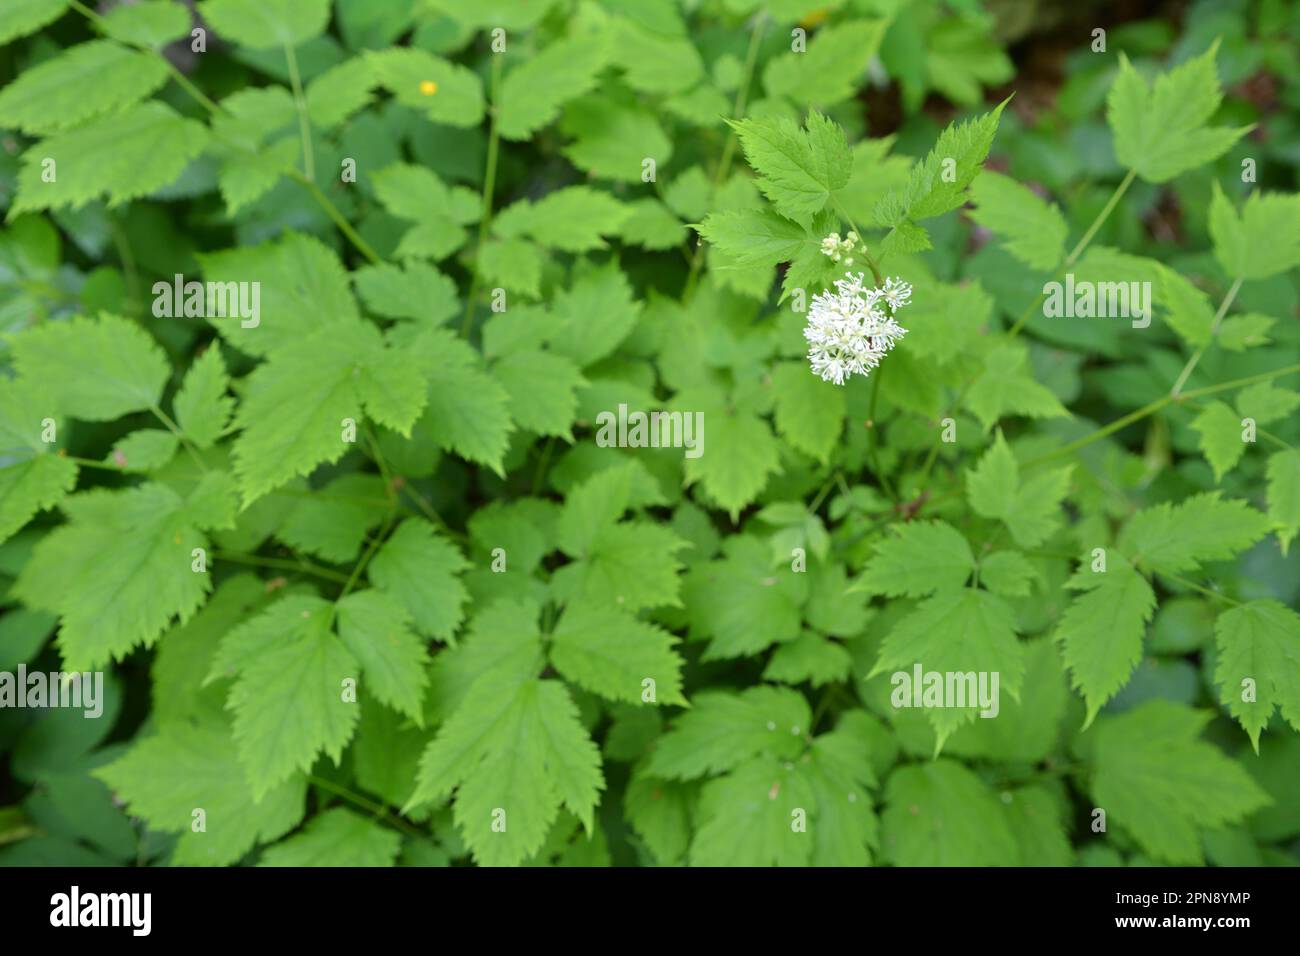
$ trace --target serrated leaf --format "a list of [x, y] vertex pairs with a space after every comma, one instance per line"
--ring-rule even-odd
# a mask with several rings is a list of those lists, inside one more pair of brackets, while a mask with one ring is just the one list
[[[154, 831], [180, 834], [171, 862], [179, 866], [235, 864], [257, 844], [275, 840], [296, 826], [303, 816], [306, 786], [304, 778], [297, 774], [258, 798], [245, 780], [229, 728], [223, 724], [175, 721], [162, 728], [158, 734], [136, 740], [123, 756], [95, 771], [134, 815], [145, 820]], [[206, 830], [194, 831], [194, 808], [204, 809]]]
[[27, 606], [60, 614], [59, 644], [66, 670], [95, 670], [141, 645], [150, 646], [175, 619], [186, 620], [203, 602], [212, 585], [210, 574], [192, 571], [192, 549], [208, 547], [208, 541], [187, 513], [186, 501], [165, 486], [151, 483], [119, 491], [98, 489], [67, 498], [62, 506], [70, 521], [41, 538], [13, 588]]
[[1152, 857], [1171, 864], [1202, 864], [1201, 831], [1236, 822], [1270, 801], [1244, 769], [1214, 746], [1198, 738], [1212, 715], [1165, 700], [1151, 700], [1121, 715], [1097, 721], [1094, 768], [1090, 789], [1097, 806], [1106, 810], [1108, 822], [1123, 829]]
[[213, 345], [197, 358], [188, 371], [174, 400], [174, 406], [177, 422], [185, 436], [200, 449], [210, 448], [220, 439], [232, 414], [235, 401], [227, 394], [229, 380], [219, 347]]
[[898, 533], [883, 540], [864, 569], [857, 586], [873, 593], [896, 597], [903, 596], [922, 597], [937, 591], [947, 591], [963, 587], [976, 565], [967, 540], [950, 525], [942, 521], [907, 523], [898, 528]]
[[13, 39], [32, 33], [61, 16], [68, 7], [69, 0], [12, 0], [0, 13], [0, 43], [7, 43]]
[[825, 463], [841, 439], [847, 412], [846, 398], [841, 390], [827, 388], [804, 362], [783, 362], [775, 367], [771, 372], [774, 391], [774, 419], [778, 433], [793, 447]]
[[885, 788], [885, 806], [882, 816], [882, 854], [887, 861], [900, 866], [993, 866], [1014, 864], [1018, 854], [1014, 835], [992, 790], [969, 769], [953, 760], [941, 758], [927, 764], [901, 766], [892, 773]]
[[1214, 401], [1205, 406], [1191, 423], [1191, 427], [1200, 434], [1198, 446], [1212, 466], [1216, 482], [1220, 482], [1224, 474], [1235, 466], [1245, 453], [1246, 443], [1243, 437], [1244, 428], [1240, 416], [1224, 402]]
[[724, 253], [737, 265], [781, 263], [793, 260], [812, 240], [806, 230], [796, 223], [765, 209], [712, 212], [698, 228], [700, 235]]
[[47, 322], [29, 329], [10, 340], [14, 366], [21, 375], [43, 381], [56, 411], [87, 421], [110, 421], [128, 413], [156, 407], [170, 372], [168, 362], [161, 348], [141, 326], [124, 318], [105, 313], [94, 319], [79, 317], [64, 321]]
[[1069, 580], [1068, 586], [1086, 593], [1076, 596], [1060, 618], [1054, 638], [1061, 644], [1064, 660], [1070, 671], [1073, 686], [1083, 694], [1087, 708], [1085, 725], [1091, 722], [1102, 706], [1128, 682], [1143, 655], [1143, 638], [1156, 606], [1155, 595], [1147, 581], [1121, 558], [1113, 556], [1105, 573], [1082, 568]]
[[251, 49], [276, 49], [286, 46], [296, 46], [321, 34], [327, 27], [330, 15], [330, 0], [205, 0], [199, 6], [199, 12], [217, 34]]
[[498, 110], [500, 135], [509, 140], [523, 140], [555, 120], [563, 104], [590, 91], [595, 85], [597, 76], [604, 65], [607, 54], [606, 46], [591, 36], [576, 36], [555, 42], [511, 70], [501, 85]]
[[1229, 277], [1246, 280], [1259, 280], [1300, 266], [1300, 196], [1252, 192], [1247, 198], [1239, 216], [1215, 180], [1210, 206], [1208, 226], [1216, 257]]
[[658, 739], [646, 768], [650, 775], [677, 780], [687, 780], [737, 767], [752, 757], [762, 754], [788, 759], [798, 754], [803, 748], [802, 734], [808, 733], [811, 712], [803, 696], [792, 689], [758, 686], [739, 693], [710, 691], [694, 696], [691, 709], [676, 717], [672, 728]]
[[1129, 559], [1158, 571], [1177, 573], [1193, 569], [1205, 562], [1228, 559], [1248, 547], [1269, 531], [1269, 519], [1240, 500], [1222, 500], [1218, 493], [1203, 493], [1188, 498], [1178, 504], [1165, 503], [1140, 510], [1129, 522], [1120, 536], [1119, 547]]
[[1249, 128], [1209, 127], [1205, 125], [1218, 108], [1222, 95], [1215, 65], [1217, 41], [1206, 52], [1158, 76], [1152, 88], [1138, 73], [1121, 50], [1119, 72], [1107, 97], [1107, 120], [1114, 134], [1115, 148], [1118, 161], [1151, 183], [1166, 182], [1182, 172], [1202, 165], [1225, 153]]
[[1028, 364], [1028, 354], [1024, 348], [1016, 345], [1004, 345], [994, 349], [984, 358], [984, 369], [967, 393], [966, 404], [976, 415], [987, 431], [998, 420], [1011, 414], [1037, 418], [1063, 417], [1070, 414], [1052, 392], [1034, 379]]
[[1050, 471], [1039, 471], [1022, 480], [1019, 466], [1000, 431], [994, 444], [967, 476], [967, 495], [973, 509], [980, 515], [1001, 520], [1007, 527], [1016, 543], [1023, 547], [1035, 547], [1054, 533], [1059, 523], [1060, 505], [1069, 488], [1072, 466]]
[[1260, 732], [1266, 728], [1275, 709], [1295, 730], [1300, 730], [1300, 615], [1274, 600], [1256, 600], [1232, 608], [1219, 616], [1215, 625], [1217, 656], [1214, 679], [1219, 686], [1219, 699], [1247, 732], [1258, 754]]
[[567, 607], [551, 635], [550, 656], [555, 667], [565, 678], [586, 689], [612, 700], [644, 703], [645, 680], [654, 680], [654, 703], [682, 705], [686, 703], [681, 691], [681, 658], [673, 649], [676, 639], [669, 633], [616, 608], [581, 603]]
[[422, 699], [427, 680], [424, 664], [428, 660], [423, 641], [412, 631], [406, 608], [394, 598], [376, 589], [354, 591], [339, 601], [337, 606], [338, 634], [340, 640], [360, 664], [364, 672], [364, 685], [377, 699], [410, 718], [418, 725], [422, 723]]
[[1058, 207], [1050, 205], [1029, 189], [1007, 176], [985, 169], [971, 184], [971, 193], [976, 205], [970, 216], [977, 223], [989, 229], [1003, 239], [1003, 245], [1014, 257], [1034, 269], [1048, 271], [1061, 262], [1065, 254], [1064, 245], [1068, 232], [1067, 224]]
[[142, 2], [113, 8], [103, 18], [102, 25], [108, 36], [124, 43], [160, 48], [187, 35], [191, 24], [191, 14], [184, 6], [164, 0]]
[[148, 96], [167, 81], [168, 72], [162, 59], [146, 52], [131, 49], [111, 40], [95, 40], [71, 47], [23, 73], [0, 92], [0, 126], [16, 128], [30, 134], [46, 134], [69, 128], [98, 115], [118, 111]]
[[1266, 468], [1268, 512], [1269, 519], [1277, 530], [1279, 543], [1283, 554], [1287, 553], [1290, 543], [1300, 532], [1300, 450], [1288, 449], [1274, 454], [1270, 457]]
[[494, 233], [505, 238], [531, 237], [542, 247], [577, 253], [607, 248], [601, 236], [615, 235], [629, 214], [627, 207], [609, 194], [586, 186], [570, 186], [550, 193], [538, 202], [520, 200], [502, 211], [493, 224]]
[[393, 47], [385, 50], [365, 54], [379, 84], [389, 90], [400, 103], [419, 111], [435, 122], [460, 127], [475, 127], [481, 122], [484, 112], [484, 99], [481, 79], [471, 70], [415, 47]]
[[733, 123], [749, 163], [759, 175], [758, 186], [780, 214], [804, 225], [831, 200], [836, 192], [847, 185], [852, 171], [852, 157], [841, 129], [832, 121], [813, 110], [803, 130], [789, 120], [751, 119]]
[[394, 532], [375, 554], [367, 569], [368, 576], [375, 585], [391, 595], [409, 612], [416, 628], [420, 633], [445, 641], [451, 638], [462, 619], [467, 595], [459, 575], [469, 566], [456, 547], [438, 534], [432, 525], [420, 518], [407, 518]]
[[809, 105], [828, 107], [851, 97], [880, 46], [888, 24], [887, 19], [846, 21], [827, 26], [817, 32], [805, 51], [785, 53], [772, 59], [765, 68], [763, 78], [764, 87], [769, 95], [783, 96], [802, 106]]
[[0, 470], [0, 542], [5, 541], [40, 511], [58, 504], [75, 487], [79, 467], [72, 461], [55, 453], [55, 445], [44, 441], [47, 422], [58, 425], [54, 402], [47, 394], [44, 386], [27, 378], [11, 378], [0, 381], [0, 448], [4, 449], [5, 464]]
[[491, 375], [505, 390], [510, 397], [510, 414], [518, 425], [540, 435], [553, 435], [571, 439], [571, 427], [578, 409], [577, 390], [587, 383], [576, 366], [566, 358], [543, 351], [518, 351], [503, 357], [492, 366]]
[[678, 604], [680, 562], [676, 553], [688, 545], [669, 528], [648, 522], [631, 521], [607, 527], [597, 533], [581, 558], [557, 570], [552, 581], [554, 592], [564, 600], [614, 605], [632, 612], [647, 608]]
[[374, 820], [344, 807], [333, 807], [318, 814], [299, 832], [267, 849], [262, 855], [259, 865], [269, 867], [346, 867], [351, 868], [388, 867], [394, 865], [401, 848], [402, 836], [394, 830], [387, 829]]
[[[78, 208], [92, 200], [105, 196], [110, 207], [147, 195], [173, 182], [208, 143], [210, 135], [205, 124], [183, 117], [161, 102], [152, 101], [95, 119], [70, 130], [49, 137], [29, 147], [22, 157], [24, 165], [18, 176], [17, 193], [9, 211], [9, 219], [26, 210]], [[52, 170], [55, 178], [47, 182], [45, 176]]]

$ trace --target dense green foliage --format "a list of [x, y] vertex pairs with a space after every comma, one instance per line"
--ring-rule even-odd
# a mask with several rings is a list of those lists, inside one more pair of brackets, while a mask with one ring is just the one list
[[[163, 0], [93, 9], [73, 0], [13, 0], [0, 10], [0, 560], [0, 671], [103, 673], [102, 714], [0, 700], [0, 864], [280, 865], [1115, 865], [1300, 863], [1300, 235], [1300, 4], [1278, 0], [1189, 3], [1176, 20], [1112, 22], [1029, 2], [993, 13], [953, 0], [202, 0], [197, 11]], [[911, 298], [887, 300], [906, 333], [872, 370], [836, 385], [809, 371], [808, 309], [847, 270], [910, 284]], [[622, 406], [702, 421], [697, 446], [607, 447], [601, 424]], [[994, 706], [899, 706], [897, 683], [917, 671], [996, 677]], [[1134, 282], [1126, 313], [1091, 315], [1068, 290]]]

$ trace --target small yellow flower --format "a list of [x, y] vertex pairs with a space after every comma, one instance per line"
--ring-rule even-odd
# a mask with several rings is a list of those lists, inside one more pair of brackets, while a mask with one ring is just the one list
[[429, 80], [425, 80], [420, 83], [419, 88], [422, 95], [431, 96], [437, 92], [438, 88], [436, 82]]

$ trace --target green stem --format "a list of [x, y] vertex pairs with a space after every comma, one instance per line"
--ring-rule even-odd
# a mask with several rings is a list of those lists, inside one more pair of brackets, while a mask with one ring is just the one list
[[490, 71], [489, 134], [482, 198], [482, 208], [470, 290], [467, 300], [461, 326], [461, 337], [468, 337], [478, 294], [482, 279], [479, 261], [482, 250], [487, 243], [492, 214], [499, 149], [499, 90], [502, 68], [502, 54], [493, 53]]
[[346, 788], [314, 775], [307, 775], [306, 779], [310, 783], [349, 802], [411, 835], [426, 838], [426, 834], [392, 813], [383, 805], [369, 799]]
[[303, 172], [308, 180], [315, 181], [314, 160], [306, 102], [303, 92], [295, 53], [292, 44], [285, 43], [284, 46], [292, 91], [299, 122], [299, 129], [303, 151]]
[[880, 389], [880, 379], [885, 366], [881, 365], [873, 370], [871, 393], [868, 412], [869, 420], [869, 428], [867, 438], [867, 456], [881, 485], [892, 500], [897, 504], [898, 496], [887, 476], [880, 466], [877, 454], [876, 441], [876, 434], [878, 427], [876, 416], [877, 403]]
[[[1053, 279], [1059, 279], [1079, 258], [1113, 211], [1136, 177], [1136, 171], [1130, 170], [1116, 188], [1103, 208], [1060, 267], [1054, 272]], [[1044, 291], [1024, 310], [1008, 333], [1014, 338], [1019, 333], [1035, 309], [1041, 304], [1047, 293]]]
[[1171, 396], [1177, 397], [1188, 379], [1213, 341], [1224, 317], [1238, 293], [1243, 282], [1239, 277], [1233, 283], [1224, 297], [1214, 317], [1208, 339], [1189, 359], [1180, 373], [1171, 390]]
[[1203, 586], [1174, 574], [1164, 571], [1157, 570], [1156, 574], [1187, 588], [1198, 592], [1206, 596], [1217, 599], [1234, 606], [1240, 606], [1241, 602], [1214, 590]]
[[862, 243], [861, 253], [866, 259], [875, 281], [876, 286], [884, 286], [884, 279], [878, 263], [870, 253], [867, 247], [865, 238], [850, 216], [837, 201], [834, 205], [834, 211], [846, 221]]
[[314, 180], [308, 178], [296, 169], [288, 168], [284, 173], [307, 189], [333, 222], [358, 251], [372, 264], [380, 264], [383, 260], [361, 236], [321, 190]]
[[1081, 438], [1021, 464], [1021, 468], [1029, 468], [1060, 457], [1101, 439], [1178, 401], [1227, 391], [1290, 374], [1300, 372], [1300, 363], [1271, 371], [1186, 392], [1182, 396], [1166, 395]]
[[209, 469], [200, 455], [198, 450], [183, 433], [178, 424], [157, 405], [153, 405], [149, 408], [158, 420], [174, 435], [189, 454], [201, 471], [206, 473]]
[[397, 512], [395, 507], [388, 515], [380, 531], [370, 541], [362, 557], [355, 565], [334, 605], [335, 610], [341, 601], [347, 597], [357, 583], [371, 559], [385, 540], [394, 523]]

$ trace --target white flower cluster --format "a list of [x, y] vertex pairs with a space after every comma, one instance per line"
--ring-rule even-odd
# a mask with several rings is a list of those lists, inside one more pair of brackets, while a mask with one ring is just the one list
[[838, 233], [832, 233], [822, 240], [821, 251], [835, 262], [841, 262], [845, 265], [852, 265], [854, 261], [852, 254], [860, 238], [856, 232], [850, 231], [843, 240]]
[[[889, 277], [880, 288], [864, 287], [864, 274], [846, 273], [846, 279], [834, 282], [836, 292], [824, 291], [812, 300], [804, 333], [809, 345], [808, 355], [812, 371], [826, 381], [841, 385], [853, 374], [867, 375], [906, 332], [891, 315], [910, 302], [912, 291], [911, 284]], [[881, 304], [887, 305], [891, 313], [886, 313]]]

